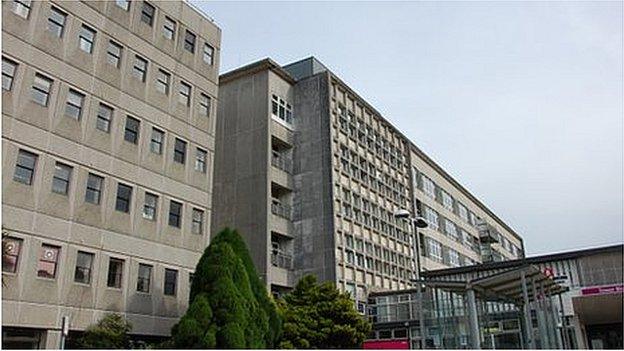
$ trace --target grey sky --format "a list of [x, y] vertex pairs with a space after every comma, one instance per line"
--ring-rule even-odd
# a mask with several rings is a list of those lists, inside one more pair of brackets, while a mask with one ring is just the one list
[[622, 2], [368, 2], [364, 3], [308, 2], [194, 2], [213, 18], [222, 30], [222, 72], [268, 56], [282, 64], [313, 55], [329, 67], [467, 188], [524, 237], [528, 255], [623, 242], [623, 7]]

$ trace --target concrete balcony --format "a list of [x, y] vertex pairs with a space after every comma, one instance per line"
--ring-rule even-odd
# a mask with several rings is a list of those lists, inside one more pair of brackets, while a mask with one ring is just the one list
[[272, 166], [285, 172], [289, 174], [292, 174], [292, 160], [289, 158], [281, 155], [277, 153], [273, 153], [272, 155], [271, 162]]
[[293, 256], [290, 254], [278, 251], [275, 251], [271, 253], [271, 264], [275, 267], [291, 270], [293, 269]]
[[275, 199], [272, 199], [271, 208], [271, 213], [279, 217], [281, 217], [288, 220], [289, 222], [292, 218], [292, 211], [290, 206], [282, 204], [279, 200]]
[[484, 222], [477, 223], [477, 230], [478, 228], [480, 242], [483, 244], [489, 244], [498, 243], [500, 235], [496, 229], [488, 223]]
[[274, 120], [271, 120], [271, 134], [273, 137], [278, 139], [290, 147], [292, 147], [294, 143], [294, 137], [293, 132], [280, 123]]
[[293, 223], [291, 222], [292, 218], [292, 211], [290, 206], [281, 204], [277, 199], [273, 199], [271, 205], [271, 217], [269, 223], [269, 229], [276, 232], [281, 233], [287, 236], [292, 237], [294, 233]]

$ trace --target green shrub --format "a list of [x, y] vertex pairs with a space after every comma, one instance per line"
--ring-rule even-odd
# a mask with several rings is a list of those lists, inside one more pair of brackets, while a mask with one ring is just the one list
[[80, 338], [79, 337], [76, 343], [79, 348], [90, 349], [122, 349], [129, 348], [129, 341], [128, 334], [132, 328], [131, 324], [121, 315], [114, 313], [108, 313], [96, 324], [88, 327]]

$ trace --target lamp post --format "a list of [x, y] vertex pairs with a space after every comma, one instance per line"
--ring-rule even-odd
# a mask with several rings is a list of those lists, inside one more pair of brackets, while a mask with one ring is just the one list
[[[414, 228], [413, 232], [414, 238], [413, 242], [415, 246], [414, 248], [414, 252], [416, 256], [416, 279], [412, 279], [412, 282], [417, 282], [418, 284], [419, 321], [420, 337], [422, 350], [426, 348], [426, 339], [424, 322], [423, 301], [423, 293], [422, 295], [423, 285], [421, 281], [420, 250], [420, 245], [418, 232], [418, 228], [426, 228], [428, 225], [427, 221], [421, 216], [414, 216], [408, 211], [404, 209], [399, 209], [394, 215], [395, 218], [400, 219], [404, 219], [410, 221]], [[411, 328], [409, 329], [410, 343], [410, 349], [411, 347]]]

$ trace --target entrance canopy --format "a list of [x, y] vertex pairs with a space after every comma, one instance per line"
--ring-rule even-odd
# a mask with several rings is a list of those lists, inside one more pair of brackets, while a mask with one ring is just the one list
[[473, 276], [463, 274], [455, 279], [452, 276], [442, 280], [434, 279], [427, 279], [422, 281], [428, 286], [461, 293], [467, 290], [473, 290], [478, 298], [487, 301], [507, 302], [520, 305], [524, 304], [523, 289], [523, 281], [526, 283], [525, 288], [529, 291], [528, 296], [528, 302], [533, 302], [536, 296], [531, 292], [538, 290], [537, 298], [552, 296], [565, 292], [569, 289], [559, 284], [550, 277], [533, 265], [527, 265], [503, 271], [492, 272], [491, 274], [481, 274]]

